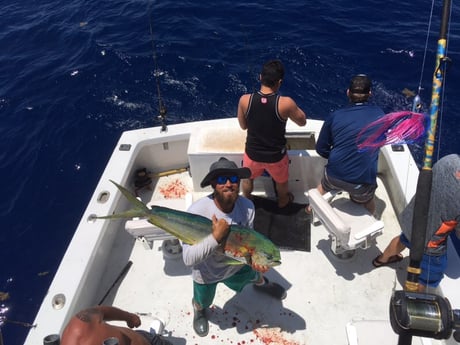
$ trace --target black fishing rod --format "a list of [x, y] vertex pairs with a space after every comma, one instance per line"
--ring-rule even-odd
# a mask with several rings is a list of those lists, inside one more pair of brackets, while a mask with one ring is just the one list
[[167, 110], [161, 96], [159, 77], [159, 73], [157, 61], [156, 50], [153, 31], [152, 24], [151, 15], [151, 11], [149, 11], [149, 22], [150, 32], [152, 47], [152, 53], [154, 64], [154, 74], [156, 82], [156, 86], [158, 98], [159, 106], [159, 112], [158, 119], [160, 119], [162, 125], [161, 132], [167, 132], [166, 119]]
[[432, 164], [439, 106], [445, 71], [444, 65], [448, 59], [446, 55], [448, 26], [451, 9], [451, 0], [443, 0], [442, 16], [435, 67], [433, 78], [432, 94], [430, 108], [430, 121], [425, 144], [425, 154], [422, 168], [418, 178], [413, 214], [410, 257], [404, 291], [394, 291], [390, 304], [390, 321], [393, 329], [399, 336], [398, 345], [411, 345], [412, 337], [416, 336], [439, 339], [449, 339], [454, 328], [454, 338], [460, 342], [460, 310], [452, 310], [450, 304], [447, 299], [435, 294], [419, 293], [419, 284], [418, 279], [421, 272], [420, 265], [425, 249], [426, 232], [431, 193], [432, 179]]

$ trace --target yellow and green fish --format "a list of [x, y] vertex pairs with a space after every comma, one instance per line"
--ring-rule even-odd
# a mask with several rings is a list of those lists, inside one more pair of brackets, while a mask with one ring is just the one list
[[[144, 217], [152, 224], [160, 228], [176, 237], [183, 242], [192, 245], [200, 241], [212, 232], [212, 221], [206, 217], [161, 206], [152, 206], [150, 209], [125, 188], [111, 180], [121, 192], [132, 204], [134, 208], [124, 212], [112, 215], [97, 217], [99, 219], [131, 218], [136, 217]], [[264, 266], [273, 267], [281, 264], [280, 250], [276, 245], [263, 235], [252, 229], [232, 224], [224, 246], [224, 251], [225, 255], [237, 261], [233, 264], [246, 264], [252, 266]]]

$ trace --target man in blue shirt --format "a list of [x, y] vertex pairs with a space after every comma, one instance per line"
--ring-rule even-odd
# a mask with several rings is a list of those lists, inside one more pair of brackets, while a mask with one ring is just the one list
[[[351, 200], [364, 206], [373, 215], [375, 211], [374, 193], [377, 187], [376, 177], [379, 150], [362, 152], [358, 151], [358, 134], [369, 124], [375, 121], [385, 114], [380, 107], [367, 104], [371, 91], [372, 81], [365, 75], [361, 74], [353, 77], [347, 90], [347, 95], [351, 103], [348, 107], [333, 112], [325, 121], [320, 132], [316, 145], [317, 153], [328, 160], [321, 183], [318, 188], [322, 194], [332, 190], [343, 190], [349, 193]], [[374, 130], [370, 128], [361, 137], [365, 139]]]

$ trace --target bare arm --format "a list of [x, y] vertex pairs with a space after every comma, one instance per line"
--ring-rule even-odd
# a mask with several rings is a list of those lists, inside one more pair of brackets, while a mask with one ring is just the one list
[[133, 313], [128, 312], [115, 307], [109, 306], [98, 306], [93, 309], [98, 309], [101, 314], [104, 321], [125, 321], [128, 327], [132, 328], [137, 327], [142, 323], [138, 315]]
[[61, 342], [62, 345], [72, 345], [91, 344], [101, 340], [110, 336], [117, 336], [121, 335], [120, 331], [117, 331], [117, 328], [108, 328], [109, 326], [103, 321], [109, 321], [114, 320], [121, 321], [125, 321], [130, 328], [141, 326], [141, 321], [138, 315], [124, 311], [115, 307], [107, 306], [96, 306], [82, 310], [73, 317], [71, 319], [63, 332]]
[[244, 94], [246, 95], [241, 96], [239, 102], [237, 112], [237, 116], [239, 124], [241, 128], [241, 129], [245, 130], [247, 129], [246, 114], [248, 109], [250, 96], [249, 94]]
[[295, 123], [300, 126], [306, 126], [306, 115], [303, 110], [298, 107], [296, 103], [292, 98], [288, 97], [280, 97], [278, 108], [280, 115], [285, 119], [291, 119]]
[[89, 308], [85, 309], [77, 313], [74, 317], [79, 320], [86, 323], [101, 323], [104, 321], [125, 321], [130, 328], [137, 327], [141, 324], [139, 316], [135, 314], [125, 311], [115, 307], [109, 306], [96, 306]]

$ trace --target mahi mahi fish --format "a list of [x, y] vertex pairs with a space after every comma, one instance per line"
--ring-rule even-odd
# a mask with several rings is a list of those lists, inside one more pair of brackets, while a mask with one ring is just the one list
[[[136, 217], [144, 217], [152, 224], [175, 236], [183, 242], [192, 245], [199, 242], [212, 232], [212, 221], [206, 217], [165, 207], [153, 205], [150, 209], [125, 188], [114, 181], [110, 180], [132, 204], [134, 208], [124, 212], [107, 216], [96, 217], [100, 219], [131, 218]], [[265, 236], [252, 229], [232, 224], [224, 245], [224, 254], [230, 258], [229, 264], [246, 264], [255, 267], [264, 266], [273, 267], [281, 264], [279, 248]]]

